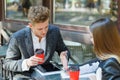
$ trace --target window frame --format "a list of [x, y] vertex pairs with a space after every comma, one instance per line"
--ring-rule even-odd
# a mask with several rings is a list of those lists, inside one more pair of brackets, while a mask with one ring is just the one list
[[[10, 22], [10, 23], [14, 22], [19, 23], [28, 24], [28, 21], [27, 21], [22, 20], [24, 21], [20, 20], [9, 19], [5, 18], [5, 0], [0, 0], [1, 4], [0, 2], [1, 6], [0, 4], [0, 11], [1, 9], [0, 13], [1, 15], [0, 16], [0, 20], [6, 22]], [[43, 1], [44, 1], [45, 0], [43, 0]], [[42, 2], [42, 4], [43, 4], [43, 3]]]
[[[4, 1], [5, 2], [4, 0], [0, 0], [1, 4], [0, 2], [1, 6], [0, 4], [0, 9], [1, 11], [0, 12], [1, 16], [0, 14], [0, 19], [1, 21], [10, 22], [14, 22], [27, 24], [29, 22], [27, 21], [16, 20], [10, 19], [6, 19], [5, 16], [5, 9], [4, 11], [5, 7]], [[69, 25], [66, 25], [62, 24], [64, 25], [60, 24], [55, 24], [53, 25], [56, 25], [60, 27], [60, 29], [70, 31], [84, 32], [85, 32], [89, 29], [83, 26], [80, 26], [80, 27], [72, 25], [73, 26]], [[53, 14], [53, 4], [53, 0], [43, 0], [43, 4], [42, 2], [43, 6], [49, 7], [48, 8], [50, 9], [50, 16], [51, 15], [51, 16], [50, 17], [50, 24], [53, 24], [53, 16], [54, 15], [52, 15], [51, 14]]]
[[[60, 29], [70, 31], [83, 32], [88, 32], [88, 28], [83, 25], [84, 26], [79, 26], [79, 27], [74, 25], [70, 26], [72, 25], [68, 25], [62, 24], [64, 25], [60, 24], [54, 24], [53, 21], [53, 15], [52, 16], [51, 14], [53, 14], [53, 5], [54, 0], [43, 0], [43, 4], [42, 2], [43, 6], [44, 6], [48, 7], [50, 9], [50, 13], [51, 17], [50, 15], [50, 24], [52, 24], [56, 25], [60, 27]], [[1, 4], [0, 2], [0, 19], [1, 21], [10, 22], [14, 22], [23, 23], [27, 24], [29, 22], [25, 21], [22, 21], [10, 19], [6, 19], [5, 16], [5, 12], [4, 8], [5, 10], [4, 0], [0, 0]], [[120, 25], [120, 1], [119, 0], [115, 0], [113, 1], [118, 1], [118, 8], [119, 6], [118, 12], [118, 16], [119, 14], [118, 18], [118, 22]], [[119, 24], [119, 28], [120, 30], [120, 26]]]
[[[50, 22], [55, 25], [59, 26], [61, 30], [73, 31], [77, 32], [88, 33], [88, 27], [83, 26], [79, 26], [79, 27], [75, 25], [68, 25], [62, 24], [64, 25], [60, 24], [54, 24], [53, 21], [53, 16], [51, 15]], [[53, 12], [54, 7], [53, 9], [53, 7], [54, 3], [53, 5], [54, 1], [55, 0], [47, 0], [46, 3], [49, 3], [49, 7], [51, 11], [51, 14], [55, 14]]]

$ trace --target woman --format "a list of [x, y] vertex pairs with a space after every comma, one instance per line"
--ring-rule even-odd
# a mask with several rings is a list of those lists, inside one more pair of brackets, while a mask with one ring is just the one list
[[108, 18], [104, 18], [100, 19], [92, 23], [90, 27], [90, 30], [92, 34], [91, 35], [94, 46], [94, 50], [96, 55], [100, 60], [101, 61], [99, 66], [101, 67], [102, 71], [102, 80], [120, 80], [120, 36], [119, 32], [117, 28], [117, 24], [116, 24], [111, 20]]

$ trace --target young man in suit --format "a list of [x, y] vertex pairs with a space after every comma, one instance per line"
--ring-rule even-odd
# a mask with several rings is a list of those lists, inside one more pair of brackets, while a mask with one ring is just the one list
[[[61, 36], [59, 28], [53, 25], [49, 25], [49, 9], [45, 7], [41, 6], [34, 6], [32, 7], [31, 7], [28, 14], [28, 18], [30, 21], [29, 25], [27, 27], [16, 32], [12, 35], [9, 43], [7, 52], [4, 64], [4, 68], [8, 70], [13, 71], [15, 75], [14, 78], [15, 80], [19, 80], [20, 77], [25, 76], [30, 77], [34, 67], [36, 66], [40, 66], [40, 68], [38, 69], [45, 71], [45, 70], [50, 71], [56, 69], [54, 70], [58, 69], [54, 67], [50, 62], [50, 61], [52, 57], [56, 50], [60, 56], [61, 62], [63, 63], [63, 67], [66, 71], [68, 69], [67, 65], [68, 59], [70, 56], [70, 54], [66, 46], [65, 45]], [[35, 50], [40, 48], [44, 50], [44, 52], [45, 58], [43, 63], [42, 64], [38, 64], [39, 61], [42, 61], [41, 58], [36, 57], [35, 54]]]

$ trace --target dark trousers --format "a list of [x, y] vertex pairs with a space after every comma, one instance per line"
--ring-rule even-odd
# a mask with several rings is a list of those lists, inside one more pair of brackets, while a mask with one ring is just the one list
[[13, 75], [13, 80], [33, 80], [35, 79], [32, 79], [31, 74], [34, 70], [30, 69], [29, 71], [19, 72], [14, 72]]
[[13, 79], [14, 80], [35, 80], [33, 79], [28, 76], [23, 75], [19, 74], [18, 74], [14, 76]]

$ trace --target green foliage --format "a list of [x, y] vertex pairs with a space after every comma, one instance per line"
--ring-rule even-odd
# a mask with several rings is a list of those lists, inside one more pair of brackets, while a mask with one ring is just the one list
[[117, 2], [118, 4], [117, 0], [112, 0], [110, 6], [111, 10], [111, 14], [114, 19], [117, 20], [118, 14], [118, 6]]

